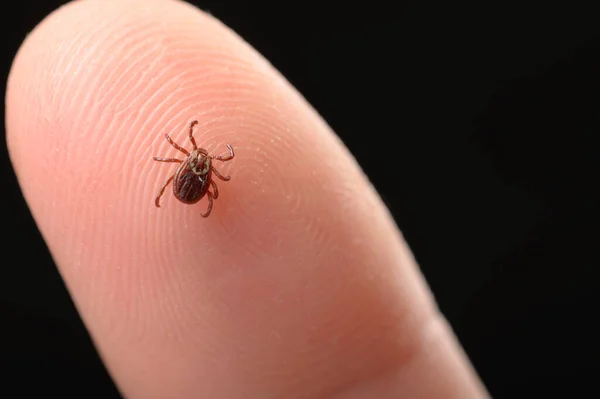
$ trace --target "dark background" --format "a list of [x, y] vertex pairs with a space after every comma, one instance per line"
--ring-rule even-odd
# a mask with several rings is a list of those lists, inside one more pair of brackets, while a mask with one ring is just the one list
[[[555, 8], [545, 2], [530, 6], [484, 5], [388, 5], [382, 1], [340, 6], [330, 2], [247, 2], [230, 0], [194, 2], [232, 27], [271, 61], [311, 102], [347, 144], [386, 201], [410, 245], [442, 309], [492, 395], [497, 398], [533, 397], [561, 393], [573, 397], [593, 389], [598, 354], [596, 317], [598, 249], [598, 146], [595, 142], [600, 126], [600, 26], [595, 13], [564, 2]], [[42, 388], [48, 397], [119, 397], [97, 356], [22, 197], [2, 140], [2, 207], [5, 217], [0, 274], [0, 397], [27, 397], [28, 389]], [[2, 34], [1, 73], [4, 85], [12, 59], [26, 33], [63, 1], [41, 1], [11, 4], [10, 12], [2, 8]], [[17, 396], [3, 393], [12, 382], [19, 389]]]

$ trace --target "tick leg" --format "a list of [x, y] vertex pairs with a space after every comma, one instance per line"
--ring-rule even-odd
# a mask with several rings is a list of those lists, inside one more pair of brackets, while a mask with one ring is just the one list
[[225, 177], [220, 174], [215, 168], [211, 166], [212, 172], [219, 178], [224, 181], [229, 181], [231, 177], [229, 176], [225, 176]]
[[198, 124], [198, 122], [197, 120], [190, 122], [189, 131], [189, 139], [193, 146], [193, 150], [197, 150], [197, 145], [193, 136], [193, 129], [196, 124]]
[[211, 180], [211, 184], [214, 192], [214, 199], [216, 200], [218, 197], [218, 189], [216, 184], [214, 180]]
[[220, 156], [216, 156], [212, 158], [223, 162], [228, 161], [234, 158], [235, 154], [234, 153], [233, 147], [229, 144], [227, 144], [227, 146], [229, 150], [229, 155], [227, 155], [226, 157]]
[[206, 212], [201, 214], [202, 217], [205, 218], [209, 216], [212, 210], [213, 204], [213, 196], [211, 192], [209, 191], [207, 192], [208, 202], [208, 207]]
[[182, 152], [188, 156], [191, 154], [185, 149], [181, 147], [172, 141], [168, 134], [165, 134], [165, 137], [168, 142], [176, 149]]
[[169, 177], [162, 187], [157, 196], [155, 200], [155, 204], [157, 208], [160, 208], [160, 204], [159, 203], [160, 199], [164, 192], [168, 184], [174, 179], [175, 175], [171, 175], [173, 176]]
[[164, 162], [178, 163], [182, 163], [184, 161], [179, 159], [173, 158], [165, 158], [153, 157], [153, 158], [155, 161]]

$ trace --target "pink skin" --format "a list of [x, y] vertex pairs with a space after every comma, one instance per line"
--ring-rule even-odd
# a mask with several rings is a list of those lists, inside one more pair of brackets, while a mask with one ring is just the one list
[[[166, 0], [82, 0], [65, 6], [43, 21], [27, 39], [15, 59], [8, 83], [6, 124], [10, 155], [29, 206], [91, 334], [116, 383], [128, 398], [244, 398], [399, 398], [481, 398], [487, 395], [438, 310], [390, 215], [351, 156], [327, 126], [295, 90], [252, 49], [219, 22], [187, 4]], [[201, 218], [207, 199], [187, 206], [166, 193], [158, 210], [153, 202], [158, 188], [173, 171], [151, 157], [180, 155], [163, 139], [166, 132], [178, 143], [186, 142], [186, 125], [198, 118], [195, 137], [199, 145], [211, 153], [226, 152], [225, 142], [235, 145], [236, 158], [220, 165], [219, 171], [233, 179], [219, 187], [219, 202], [208, 219]]]

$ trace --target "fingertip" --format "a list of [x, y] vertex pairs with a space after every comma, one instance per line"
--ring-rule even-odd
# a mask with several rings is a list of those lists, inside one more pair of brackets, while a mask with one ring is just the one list
[[[390, 216], [348, 152], [311, 107], [256, 52], [220, 23], [188, 5], [175, 1], [143, 1], [81, 0], [61, 8], [40, 24], [25, 42], [12, 68], [7, 96], [7, 128], [13, 162], [27, 200], [90, 332], [119, 385], [132, 397], [191, 397], [202, 391], [207, 397], [284, 397], [295, 389], [307, 398], [337, 392], [357, 382], [400, 367], [415, 351], [413, 337], [434, 311], [431, 299], [407, 254]], [[152, 161], [177, 151], [163, 140], [186, 143], [190, 121], [196, 121], [202, 145], [214, 154], [224, 142], [236, 158], [224, 166], [226, 181], [210, 215], [206, 215], [206, 201], [194, 206], [184, 205], [166, 191], [160, 201], [155, 194], [174, 169]]]

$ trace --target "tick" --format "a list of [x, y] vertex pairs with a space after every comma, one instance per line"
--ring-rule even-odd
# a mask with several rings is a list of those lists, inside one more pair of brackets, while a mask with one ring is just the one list
[[[174, 158], [165, 158], [153, 157], [154, 161], [180, 164], [173, 175], [166, 180], [159, 192], [155, 200], [156, 207], [160, 208], [160, 199], [168, 185], [172, 182], [174, 196], [180, 201], [186, 204], [194, 204], [199, 201], [206, 195], [208, 199], [208, 209], [200, 215], [205, 218], [209, 216], [212, 210], [213, 204], [213, 199], [218, 199], [218, 188], [213, 178], [213, 174], [220, 179], [224, 181], [229, 181], [231, 176], [223, 176], [213, 167], [212, 160], [216, 160], [224, 162], [228, 161], [234, 158], [234, 151], [231, 145], [227, 144], [229, 151], [228, 156], [212, 156], [204, 149], [198, 147], [193, 136], [193, 130], [198, 121], [196, 120], [191, 122], [189, 129], [189, 139], [193, 148], [191, 152], [188, 151], [172, 141], [168, 134], [165, 134], [166, 141], [176, 149], [186, 155], [186, 160]], [[213, 191], [208, 191], [211, 186]]]

